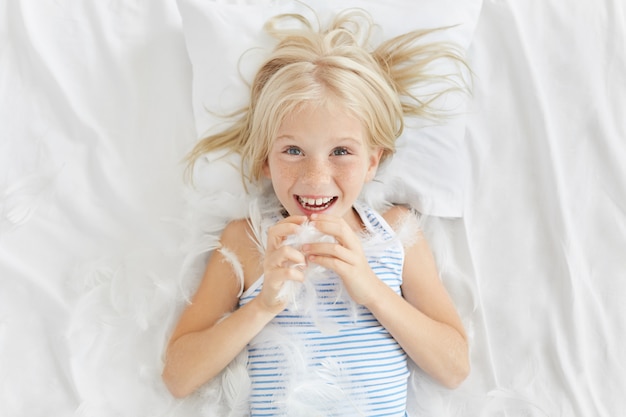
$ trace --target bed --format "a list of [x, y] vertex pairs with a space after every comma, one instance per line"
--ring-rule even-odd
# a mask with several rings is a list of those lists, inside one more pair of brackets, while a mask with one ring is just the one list
[[[0, 416], [209, 416], [211, 397], [204, 393], [180, 401], [170, 397], [160, 378], [164, 345], [182, 304], [192, 290], [200, 269], [205, 225], [224, 220], [241, 194], [235, 190], [222, 200], [211, 189], [221, 171], [210, 173], [199, 191], [191, 191], [183, 179], [182, 159], [199, 137], [198, 64], [194, 57], [191, 7], [213, 2], [162, 0], [87, 2], [10, 0], [0, 4]], [[458, 307], [471, 338], [472, 374], [454, 392], [438, 387], [417, 372], [413, 377], [411, 416], [540, 416], [615, 417], [626, 412], [626, 125], [626, 6], [621, 0], [488, 0], [472, 1], [465, 47], [473, 75], [473, 93], [466, 103], [459, 142], [455, 146], [454, 195], [443, 211], [432, 210], [427, 227], [442, 268], [442, 277]], [[226, 48], [249, 35], [214, 35], [206, 48]], [[424, 4], [437, 13], [432, 1], [409, 2], [418, 17]], [[227, 5], [231, 11], [246, 7], [242, 1]]]

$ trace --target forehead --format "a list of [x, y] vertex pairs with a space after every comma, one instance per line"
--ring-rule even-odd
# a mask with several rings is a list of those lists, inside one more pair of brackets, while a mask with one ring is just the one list
[[335, 138], [340, 137], [350, 137], [364, 141], [366, 140], [364, 124], [347, 107], [332, 103], [302, 103], [286, 114], [279, 126], [277, 132], [277, 137], [284, 136], [311, 136]]

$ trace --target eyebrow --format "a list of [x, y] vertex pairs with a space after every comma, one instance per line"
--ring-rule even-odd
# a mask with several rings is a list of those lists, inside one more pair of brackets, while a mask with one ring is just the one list
[[281, 135], [276, 137], [275, 141], [284, 140], [291, 140], [296, 139], [292, 136], [290, 135]]
[[[332, 139], [337, 142], [341, 142], [348, 141], [353, 143], [358, 146], [364, 146], [363, 142], [351, 136], [346, 136], [344, 137], [340, 137]], [[285, 135], [281, 135], [277, 137], [276, 136], [275, 142], [287, 140], [296, 140], [296, 137], [287, 134]]]

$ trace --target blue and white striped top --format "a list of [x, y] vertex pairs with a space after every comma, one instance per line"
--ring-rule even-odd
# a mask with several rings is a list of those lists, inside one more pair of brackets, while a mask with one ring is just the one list
[[[391, 416], [404, 417], [406, 413], [407, 379], [409, 374], [406, 354], [396, 341], [366, 308], [355, 303], [348, 296], [339, 277], [331, 271], [323, 270], [315, 276], [306, 278], [312, 280], [315, 291], [315, 307], [307, 310], [288, 308], [274, 318], [248, 346], [248, 372], [251, 380], [250, 415], [254, 417], [269, 416]], [[365, 225], [369, 236], [363, 238], [364, 250], [370, 266], [380, 279], [400, 295], [404, 249], [392, 229], [379, 214], [360, 202], [354, 206]], [[259, 294], [264, 280], [261, 276], [240, 298], [240, 306], [244, 305]]]

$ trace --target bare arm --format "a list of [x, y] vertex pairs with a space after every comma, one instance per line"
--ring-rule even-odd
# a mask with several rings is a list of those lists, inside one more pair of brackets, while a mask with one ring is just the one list
[[[421, 235], [419, 240], [406, 250], [403, 272], [402, 297], [383, 284], [377, 293], [366, 305], [403, 348], [416, 364], [446, 387], [453, 388], [459, 385], [469, 374], [469, 352], [466, 334], [455, 307], [439, 276], [435, 261], [426, 239]], [[395, 208], [396, 213], [387, 213], [385, 217], [392, 216], [390, 223], [394, 224], [393, 217], [404, 212], [403, 208]]]
[[[458, 386], [469, 373], [469, 359], [467, 338], [463, 326], [450, 297], [440, 279], [433, 256], [427, 243], [423, 236], [406, 250], [403, 272], [402, 297], [397, 294], [376, 276], [367, 263], [358, 239], [346, 223], [339, 219], [321, 215], [315, 221], [316, 227], [323, 232], [335, 236], [338, 244], [319, 243], [303, 247], [311, 261], [338, 272], [353, 300], [367, 307], [398, 342], [414, 362], [443, 385], [452, 388]], [[408, 211], [401, 207], [393, 207], [384, 216], [391, 225]]]
[[264, 273], [265, 279], [261, 294], [242, 307], [237, 309], [240, 284], [231, 266], [218, 250], [210, 258], [202, 281], [190, 304], [182, 314], [167, 347], [166, 359], [162, 377], [171, 393], [177, 397], [183, 397], [193, 392], [201, 385], [218, 375], [275, 316], [284, 309], [284, 304], [276, 300], [276, 295], [285, 280], [303, 280], [302, 273], [294, 268], [282, 267], [290, 262], [299, 263], [304, 261], [302, 255], [294, 249], [280, 244], [284, 237], [294, 232], [300, 219], [292, 219], [272, 228], [268, 234], [268, 252], [261, 267], [261, 257], [250, 235], [247, 223], [243, 221], [229, 223], [222, 236], [222, 244], [237, 255], [242, 264], [247, 285]]
[[[203, 279], [191, 303], [182, 314], [168, 344], [165, 366], [163, 372], [163, 378], [169, 390], [177, 397], [186, 396], [221, 372], [272, 317], [252, 302], [243, 308], [236, 310], [240, 284], [230, 265], [219, 251], [215, 251], [208, 262]], [[240, 255], [252, 250], [251, 244], [249, 248], [237, 238], [246, 236], [244, 222], [229, 224], [222, 237], [222, 244]], [[232, 312], [227, 318], [223, 317]]]

